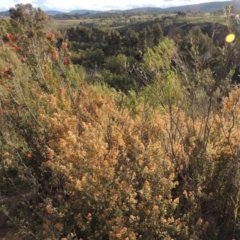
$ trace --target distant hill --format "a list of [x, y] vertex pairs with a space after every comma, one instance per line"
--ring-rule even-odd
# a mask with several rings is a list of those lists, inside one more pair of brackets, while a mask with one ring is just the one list
[[83, 9], [81, 10], [73, 10], [68, 13], [69, 15], [80, 14], [87, 14], [85, 13], [94, 14], [100, 12], [95, 10], [89, 10]]
[[205, 12], [205, 13], [217, 11], [223, 9], [223, 7], [231, 4], [233, 5], [235, 9], [240, 9], [240, 1], [235, 1], [237, 0], [233, 1], [229, 1], [217, 2], [212, 2], [196, 4], [181, 6], [172, 7], [166, 8], [153, 8], [153, 7], [137, 8], [128, 10], [126, 11], [132, 13], [136, 12], [149, 13], [156, 13], [173, 12], [182, 11], [201, 12]]
[[164, 9], [162, 8], [147, 7], [143, 7], [145, 8], [137, 8], [126, 10], [127, 12], [131, 13], [135, 13], [140, 12], [144, 14], [153, 13], [153, 12], [156, 13], [161, 13], [169, 8]]
[[[211, 12], [217, 11], [223, 9], [224, 6], [232, 4], [233, 5], [235, 9], [240, 9], [240, 0], [236, 0], [234, 1], [212, 2], [182, 6], [171, 7], [167, 8], [157, 8], [149, 7], [141, 8], [137, 8], [126, 10], [114, 10], [114, 9], [107, 11], [100, 11], [84, 9], [78, 10], [73, 10], [67, 13], [65, 12], [50, 10], [45, 11], [45, 13], [51, 16], [60, 17], [66, 17], [70, 15], [89, 15], [100, 14], [105, 15], [103, 14], [109, 15], [107, 14], [122, 13], [131, 13], [140, 12], [144, 14], [154, 13], [175, 12], [179, 11], [204, 12], [206, 13]], [[9, 12], [7, 11], [2, 11], [1, 13], [0, 11], [0, 16], [9, 16]]]
[[205, 12], [205, 13], [217, 11], [223, 9], [223, 7], [232, 4], [236, 9], [240, 8], [240, 1], [225, 1], [221, 2], [211, 2], [198, 4], [188, 5], [187, 6], [171, 7], [163, 10], [166, 11], [172, 11], [170, 12], [179, 11], [186, 11], [188, 10], [192, 12], [199, 12], [197, 11]]
[[59, 14], [67, 14], [64, 12], [53, 10], [48, 10], [44, 12], [47, 13], [45, 14], [52, 16]]
[[9, 11], [1, 11], [0, 14], [0, 16], [9, 16]]

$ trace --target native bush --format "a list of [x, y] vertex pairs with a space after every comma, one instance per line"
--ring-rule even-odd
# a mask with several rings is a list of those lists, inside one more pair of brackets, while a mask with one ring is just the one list
[[[10, 21], [0, 29], [3, 39], [0, 52], [0, 147], [1, 165], [0, 169], [1, 205], [6, 205], [1, 208], [23, 239], [176, 239], [222, 239], [239, 238], [239, 154], [240, 90], [236, 88], [229, 91], [228, 96], [224, 97], [220, 94], [212, 72], [208, 69], [193, 75], [198, 79], [186, 79], [190, 75], [185, 68], [172, 68], [171, 63], [178, 50], [171, 40], [165, 39], [145, 54], [143, 63], [139, 68], [139, 77], [147, 87], [140, 92], [128, 91], [128, 95], [97, 83], [91, 85], [85, 81], [86, 71], [81, 67], [72, 66], [66, 40], [59, 46], [55, 33], [42, 29], [41, 42], [37, 40], [37, 35], [25, 35], [29, 28], [25, 29], [23, 22], [19, 32]], [[18, 198], [19, 205], [14, 212], [8, 203]], [[109, 72], [104, 70], [101, 77], [112, 79]], [[113, 76], [118, 80], [118, 73]]]

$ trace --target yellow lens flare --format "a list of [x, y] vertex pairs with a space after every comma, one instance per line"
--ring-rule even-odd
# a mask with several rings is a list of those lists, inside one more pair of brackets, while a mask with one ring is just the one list
[[228, 34], [225, 39], [226, 42], [228, 43], [232, 43], [235, 39], [235, 34], [231, 33], [232, 34]]

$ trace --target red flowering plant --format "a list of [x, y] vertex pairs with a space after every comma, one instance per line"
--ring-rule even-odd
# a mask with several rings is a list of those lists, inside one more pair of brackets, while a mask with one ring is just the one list
[[46, 35], [46, 38], [51, 42], [55, 42], [55, 37], [54, 33], [50, 32], [49, 31]]
[[[170, 74], [163, 80], [159, 77], [153, 84], [149, 83], [145, 92], [128, 96], [103, 86], [96, 85], [80, 84], [82, 77], [70, 69], [70, 58], [66, 43], [57, 46], [55, 34], [43, 28], [41, 33], [35, 29], [28, 14], [42, 14], [39, 10], [34, 11], [28, 4], [21, 26], [20, 16], [24, 13], [21, 4], [16, 15], [11, 10], [11, 26], [2, 33], [11, 47], [4, 43], [0, 51], [0, 79], [4, 82], [0, 87], [0, 189], [3, 196], [0, 200], [4, 213], [13, 224], [17, 226], [23, 239], [130, 239], [231, 239], [218, 236], [219, 229], [224, 234], [239, 218], [239, 174], [238, 170], [239, 160], [240, 89], [235, 89], [223, 101], [223, 105], [218, 114], [210, 108], [205, 113], [205, 107], [212, 103], [199, 87], [192, 101], [178, 82], [183, 77], [170, 70], [171, 59], [168, 55], [165, 62], [156, 60], [158, 56], [176, 54], [175, 45], [169, 39], [162, 41], [164, 48], [160, 55], [156, 52], [149, 50], [145, 57], [147, 68], [154, 69], [156, 64]], [[7, 205], [12, 196], [18, 200], [13, 212]], [[215, 81], [204, 71], [206, 83], [210, 85]], [[150, 100], [142, 99], [141, 94], [147, 95]], [[238, 239], [234, 232], [229, 237]], [[206, 228], [215, 232], [211, 236]]]
[[[70, 69], [70, 54], [65, 43], [58, 48], [52, 34], [45, 33], [39, 36], [35, 32], [31, 33], [22, 24], [21, 28], [14, 28], [14, 45], [19, 47], [18, 51], [12, 46], [3, 45], [0, 51], [4, 64], [1, 68], [4, 82], [4, 86], [0, 88], [1, 123], [0, 128], [0, 139], [3, 144], [0, 150], [1, 161], [0, 174], [1, 189], [6, 200], [10, 194], [17, 194], [22, 205], [13, 214], [7, 209], [5, 213], [21, 231], [23, 239], [61, 239], [76, 230], [77, 238], [92, 239], [137, 239], [139, 234], [145, 238], [154, 239], [156, 235], [168, 239], [167, 228], [172, 228], [174, 233], [182, 227], [172, 216], [172, 212], [178, 204], [178, 199], [171, 196], [171, 191], [177, 184], [174, 178], [174, 167], [164, 150], [164, 144], [159, 146], [158, 132], [162, 133], [161, 124], [142, 118], [142, 113], [135, 117], [128, 116], [129, 109], [122, 109], [116, 104], [121, 96], [105, 89], [98, 91], [97, 87], [80, 85], [81, 77], [74, 75], [74, 69]], [[9, 60], [9, 65], [4, 61], [7, 55]], [[147, 136], [151, 136], [151, 142], [147, 143]], [[156, 118], [159, 122], [162, 118], [157, 114]], [[163, 166], [167, 171], [161, 171]]]
[[[60, 70], [65, 77], [65, 67], [71, 68], [70, 59], [70, 53], [67, 47], [67, 42], [63, 41], [59, 49], [56, 45], [56, 36], [54, 32], [47, 32], [44, 34], [39, 35], [31, 34], [25, 34], [23, 28], [22, 28], [20, 32], [16, 31], [15, 33], [5, 33], [6, 44], [5, 46], [6, 48], [11, 47], [16, 53], [21, 62], [25, 64], [34, 69], [35, 74], [33, 75], [36, 81], [38, 81], [40, 86], [44, 88], [49, 90], [49, 83], [47, 80], [54, 77], [56, 70]], [[5, 78], [10, 78], [12, 75], [5, 73]], [[51, 60], [52, 61], [51, 68], [49, 64]]]
[[[74, 91], [71, 86], [72, 84], [69, 78], [69, 66], [70, 60], [64, 63], [68, 53], [67, 46], [57, 48], [54, 33], [44, 29], [45, 23], [40, 31], [33, 31], [23, 24], [19, 28], [20, 21], [15, 22], [13, 18], [3, 28], [0, 28], [0, 34], [5, 37], [0, 49], [0, 142], [5, 144], [0, 151], [1, 166], [0, 167], [0, 188], [5, 197], [15, 191], [19, 193], [26, 192], [31, 192], [36, 193], [37, 189], [45, 189], [49, 191], [49, 186], [44, 185], [47, 183], [51, 174], [48, 170], [47, 176], [42, 170], [42, 164], [46, 159], [47, 154], [46, 149], [46, 137], [44, 131], [44, 127], [37, 118], [44, 112], [48, 112], [54, 103], [54, 96], [60, 96], [62, 107], [67, 101], [70, 105], [74, 96]], [[38, 218], [36, 213], [34, 221], [27, 223], [33, 226], [36, 219]], [[26, 197], [23, 201], [28, 205]], [[31, 11], [25, 13], [31, 15]], [[45, 177], [49, 178], [43, 180]]]
[[16, 42], [16, 37], [12, 34], [10, 33], [6, 33], [6, 36], [9, 42], [12, 43]]

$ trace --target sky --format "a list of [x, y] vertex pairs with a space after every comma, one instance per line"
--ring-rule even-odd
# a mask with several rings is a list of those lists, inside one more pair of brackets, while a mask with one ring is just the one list
[[[7, 10], [11, 7], [15, 7], [15, 4], [22, 3], [22, 4], [31, 3], [35, 7], [39, 7], [44, 10], [57, 10], [66, 12], [72, 10], [80, 9], [97, 10], [103, 10], [120, 9], [124, 10], [133, 8], [144, 7], [159, 7], [164, 8], [168, 7], [184, 5], [201, 3], [206, 2], [214, 2], [215, 0], [176, 0], [118, 0], [63, 0], [0, 0], [0, 11]], [[223, 1], [221, 0], [217, 0], [215, 1]]]

